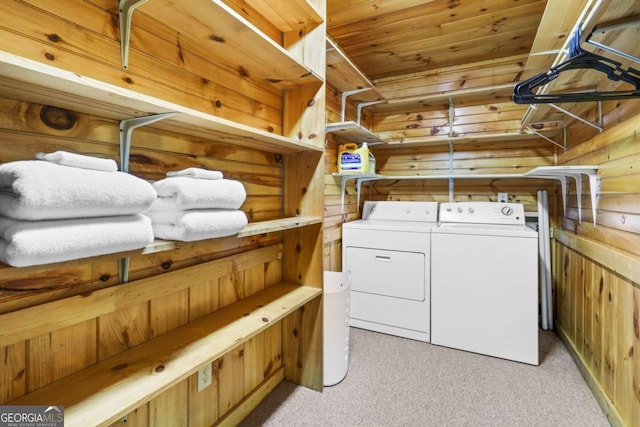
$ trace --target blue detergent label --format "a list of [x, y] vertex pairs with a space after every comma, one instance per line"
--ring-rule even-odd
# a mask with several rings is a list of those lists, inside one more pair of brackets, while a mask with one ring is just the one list
[[362, 165], [361, 155], [356, 153], [351, 153], [343, 152], [341, 155], [341, 170], [360, 170]]

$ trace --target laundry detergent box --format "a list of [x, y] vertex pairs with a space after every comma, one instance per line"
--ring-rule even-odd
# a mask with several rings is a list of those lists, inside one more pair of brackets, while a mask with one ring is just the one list
[[370, 152], [367, 143], [363, 143], [360, 148], [354, 143], [347, 143], [339, 145], [338, 154], [338, 171], [342, 174], [363, 174], [370, 173]]

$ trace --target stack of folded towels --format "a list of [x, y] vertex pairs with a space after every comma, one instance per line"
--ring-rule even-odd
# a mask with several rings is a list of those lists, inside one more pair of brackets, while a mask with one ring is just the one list
[[117, 170], [116, 161], [59, 151], [52, 153], [38, 153], [35, 160], [18, 161], [0, 164], [0, 259], [3, 263], [18, 267], [51, 263], [142, 248], [153, 241], [153, 232], [149, 218], [143, 215], [156, 200], [157, 194], [149, 182]]
[[246, 199], [245, 187], [238, 181], [223, 178], [222, 172], [196, 168], [188, 168], [183, 170], [167, 172], [167, 177], [154, 183], [153, 186], [159, 196], [146, 214], [151, 218], [155, 238], [182, 241], [191, 241], [235, 235], [246, 226], [248, 222], [245, 213], [239, 209]]

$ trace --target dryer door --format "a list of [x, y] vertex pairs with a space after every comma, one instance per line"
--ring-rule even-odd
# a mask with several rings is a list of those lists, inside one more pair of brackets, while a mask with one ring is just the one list
[[418, 301], [425, 301], [425, 265], [427, 261], [425, 253], [357, 247], [346, 247], [346, 270], [351, 271], [351, 285], [352, 291], [368, 293]]

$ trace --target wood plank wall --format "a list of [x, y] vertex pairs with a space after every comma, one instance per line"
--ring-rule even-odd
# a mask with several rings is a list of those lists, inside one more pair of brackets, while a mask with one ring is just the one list
[[[0, 3], [0, 49], [65, 69], [86, 71], [85, 75], [270, 132], [283, 134], [283, 94], [269, 83], [252, 81], [250, 72], [226, 69], [190, 49], [188, 40], [180, 39], [176, 31], [163, 28], [146, 13], [136, 13], [132, 34], [129, 72], [121, 70], [116, 1], [108, 0], [74, 1], [33, 0]], [[269, 233], [243, 238], [234, 237], [180, 244], [173, 250], [131, 257], [129, 281], [157, 276], [160, 284], [164, 273], [228, 257], [235, 267], [222, 275], [213, 271], [188, 288], [164, 295], [149, 295], [147, 301], [64, 328], [52, 324], [50, 332], [0, 348], [0, 400], [1, 404], [128, 349], [283, 280], [283, 233]], [[209, 140], [140, 127], [133, 135], [129, 173], [149, 180], [161, 179], [167, 171], [197, 166], [222, 171], [227, 178], [241, 180], [247, 191], [247, 199], [242, 207], [251, 222], [280, 218], [284, 211], [283, 178], [288, 156], [230, 145], [222, 141]], [[180, 383], [128, 415], [127, 425], [212, 425], [256, 390], [272, 388], [282, 378], [283, 358], [283, 332], [285, 319], [213, 362], [213, 386], [198, 394], [196, 376]], [[118, 159], [118, 121], [0, 96], [0, 162], [34, 159], [34, 153], [63, 150]], [[118, 267], [116, 258], [97, 258], [24, 268], [13, 268], [0, 264], [0, 314], [118, 285]], [[314, 267], [299, 277], [313, 277], [312, 286], [322, 286]], [[318, 365], [322, 352], [313, 347], [315, 358], [309, 362]], [[318, 299], [309, 304], [309, 312], [318, 312]], [[295, 312], [289, 324], [304, 324]], [[306, 346], [319, 341], [315, 338], [308, 338]], [[277, 35], [262, 24], [267, 34]], [[305, 327], [319, 323], [304, 321]], [[310, 248], [321, 247], [310, 241]]]
[[601, 187], [596, 224], [593, 225], [589, 198], [583, 195], [583, 222], [578, 223], [576, 202], [570, 203], [568, 216], [560, 222], [553, 249], [553, 275], [555, 295], [556, 328], [576, 354], [583, 371], [614, 425], [640, 426], [640, 256], [640, 187], [637, 166], [640, 159], [640, 117], [637, 113], [640, 102], [635, 101], [609, 106], [605, 119], [605, 132], [594, 135], [592, 130], [576, 126], [571, 135], [571, 148], [557, 158], [561, 164], [598, 164]]

